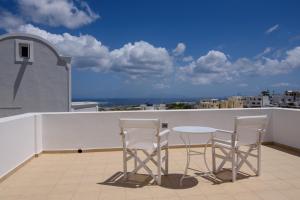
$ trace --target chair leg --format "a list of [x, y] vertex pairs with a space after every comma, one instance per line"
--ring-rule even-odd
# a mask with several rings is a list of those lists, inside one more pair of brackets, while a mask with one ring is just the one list
[[157, 151], [157, 166], [158, 164], [157, 169], [157, 179], [156, 181], [158, 185], [161, 185], [161, 151], [159, 148]]
[[168, 174], [169, 160], [169, 158], [168, 145], [165, 150], [165, 172], [167, 176]]
[[240, 158], [238, 153], [236, 156], [236, 166], [240, 165], [239, 164], [241, 159]]
[[236, 149], [232, 149], [231, 151], [232, 161], [232, 182], [235, 182], [236, 180], [236, 174], [237, 176], [236, 167], [236, 158], [235, 153], [236, 155], [235, 150]]
[[257, 157], [258, 155], [257, 160], [257, 174], [255, 175], [260, 176], [261, 174], [261, 147], [262, 146], [258, 145], [257, 150]]
[[237, 148], [236, 151], [236, 175], [239, 169], [238, 167], [240, 162], [241, 162], [241, 159], [238, 153], [239, 152], [239, 148]]
[[134, 153], [135, 157], [134, 158], [134, 169], [138, 168], [137, 167], [137, 158], [136, 160], [137, 154], [137, 150], [135, 148]]
[[125, 149], [123, 149], [123, 174], [125, 179], [127, 179], [127, 150]]
[[216, 162], [215, 151], [214, 142], [212, 142], [212, 169], [213, 173], [216, 173]]

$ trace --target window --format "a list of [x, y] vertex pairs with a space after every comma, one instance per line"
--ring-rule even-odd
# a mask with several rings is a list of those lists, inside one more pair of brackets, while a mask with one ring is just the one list
[[30, 48], [29, 44], [21, 44], [23, 43], [19, 44], [19, 55], [21, 58], [25, 58], [29, 59], [30, 57]]
[[16, 62], [28, 62], [32, 63], [34, 60], [33, 43], [33, 41], [28, 40], [24, 40], [16, 39], [15, 42], [15, 58]]

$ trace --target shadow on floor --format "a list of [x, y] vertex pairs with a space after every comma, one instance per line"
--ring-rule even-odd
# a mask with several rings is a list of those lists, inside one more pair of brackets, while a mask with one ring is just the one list
[[180, 180], [183, 175], [184, 174], [167, 174], [169, 175], [162, 176], [162, 182], [160, 186], [165, 188], [172, 189], [186, 189], [191, 188], [197, 185], [198, 184], [198, 180], [196, 178], [192, 177], [187, 177], [182, 181], [182, 185], [180, 185]]
[[103, 182], [97, 184], [109, 185], [118, 187], [135, 188], [143, 187], [151, 184], [152, 178], [150, 175], [142, 174], [135, 174], [127, 173], [127, 178], [126, 180], [122, 172], [117, 172], [109, 178]]
[[266, 144], [263, 146], [266, 146], [273, 149], [280, 151], [296, 156], [300, 157], [300, 151], [292, 148], [290, 147], [277, 145], [275, 144]]
[[[224, 168], [219, 172], [211, 176], [205, 176], [201, 177], [203, 178], [210, 181], [214, 184], [220, 184], [230, 182], [232, 182], [232, 173], [231, 169], [228, 169]], [[252, 175], [244, 173], [240, 171], [239, 171], [236, 178], [237, 181], [240, 180], [248, 178], [253, 177]]]
[[[103, 182], [97, 184], [108, 185], [117, 187], [136, 188], [140, 188], [149, 185], [155, 185], [153, 179], [150, 175], [144, 174], [134, 174], [128, 173], [127, 175], [127, 179], [125, 179], [123, 173], [121, 172], [117, 172], [109, 178]], [[182, 176], [182, 174], [170, 174], [162, 176], [162, 182], [160, 186], [165, 188], [174, 189], [185, 189], [193, 187], [197, 185], [198, 184], [198, 180], [194, 177], [186, 178], [183, 182], [182, 187], [180, 184], [180, 179]]]

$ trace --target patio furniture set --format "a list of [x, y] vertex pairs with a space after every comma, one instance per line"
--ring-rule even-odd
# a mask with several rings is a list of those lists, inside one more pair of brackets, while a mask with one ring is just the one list
[[[162, 174], [168, 175], [168, 162], [169, 158], [168, 147], [168, 137], [170, 133], [179, 134], [180, 137], [186, 148], [186, 164], [184, 172], [180, 180], [181, 186], [183, 179], [191, 177], [187, 175], [189, 170], [195, 171], [202, 176], [213, 176], [221, 170], [222, 170], [227, 161], [231, 163], [232, 178], [232, 182], [236, 181], [237, 173], [245, 163], [258, 177], [261, 172], [261, 144], [263, 136], [266, 132], [266, 128], [268, 120], [266, 115], [260, 115], [256, 116], [241, 116], [235, 117], [234, 127], [233, 131], [223, 130], [210, 127], [198, 126], [181, 126], [173, 127], [172, 130], [166, 129], [161, 130], [161, 124], [159, 119], [134, 119], [124, 118], [120, 119], [120, 125], [123, 149], [123, 168], [124, 178], [128, 177], [128, 167], [127, 162], [132, 159], [134, 160], [134, 169], [130, 173], [136, 173], [143, 168], [149, 173], [158, 185], [161, 185], [162, 179]], [[205, 135], [209, 136], [203, 152], [195, 151], [191, 146], [191, 135]], [[190, 167], [190, 160], [193, 155], [202, 155], [207, 171], [203, 172], [199, 170]], [[212, 171], [208, 165], [206, 155], [208, 145], [211, 146], [212, 152]], [[255, 168], [249, 161], [249, 157], [254, 157], [257, 161], [257, 165]], [[146, 165], [151, 161], [155, 166], [156, 173]], [[145, 155], [145, 159], [142, 159], [137, 152], [141, 152]], [[217, 166], [216, 158], [221, 160], [219, 166]], [[220, 133], [228, 136], [224, 138], [219, 136]]]

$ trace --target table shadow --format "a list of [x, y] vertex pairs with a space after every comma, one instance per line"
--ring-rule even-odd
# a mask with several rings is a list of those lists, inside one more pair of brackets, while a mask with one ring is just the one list
[[180, 180], [183, 174], [173, 174], [163, 175], [161, 185], [156, 184], [151, 176], [147, 174], [139, 174], [127, 173], [127, 178], [125, 178], [123, 172], [118, 171], [114, 174], [103, 182], [99, 182], [98, 184], [104, 185], [108, 185], [117, 187], [134, 188], [140, 188], [146, 186], [152, 186], [156, 185], [162, 187], [170, 189], [184, 189], [191, 188], [197, 185], [198, 184], [198, 180], [196, 178], [192, 177], [187, 177], [182, 181], [183, 185], [180, 185]]

